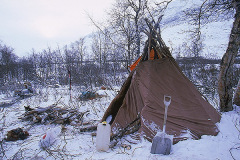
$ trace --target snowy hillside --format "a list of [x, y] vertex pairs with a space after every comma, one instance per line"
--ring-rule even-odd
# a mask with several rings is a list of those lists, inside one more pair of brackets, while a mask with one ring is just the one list
[[[172, 1], [169, 5], [161, 22], [162, 26], [162, 36], [167, 46], [171, 49], [175, 57], [179, 52], [182, 57], [184, 52], [183, 48], [188, 48], [192, 39], [190, 36], [191, 31], [194, 29], [194, 26], [190, 25], [190, 23], [183, 11], [185, 11], [193, 8], [201, 3], [201, 1], [185, 0], [179, 1]], [[219, 18], [218, 21], [214, 21], [205, 25], [201, 25], [201, 31], [203, 43], [203, 56], [207, 58], [222, 58], [222, 57], [226, 50], [229, 39], [229, 37], [233, 22], [233, 19], [227, 19]]]

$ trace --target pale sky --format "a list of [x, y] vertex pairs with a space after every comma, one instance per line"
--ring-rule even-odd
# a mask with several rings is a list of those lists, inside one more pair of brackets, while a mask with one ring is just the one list
[[104, 21], [104, 18], [106, 18], [106, 10], [110, 8], [114, 0], [0, 0], [0, 40], [5, 44], [14, 48], [16, 55], [21, 56], [28, 55], [31, 51], [33, 47], [38, 52], [49, 47], [55, 49], [58, 44], [61, 48], [63, 45], [67, 45], [90, 33], [96, 29], [92, 24], [90, 20], [87, 15], [88, 13], [95, 21]]

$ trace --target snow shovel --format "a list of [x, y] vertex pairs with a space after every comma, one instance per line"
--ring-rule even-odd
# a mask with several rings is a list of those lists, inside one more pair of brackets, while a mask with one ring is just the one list
[[163, 131], [161, 132], [157, 132], [157, 133], [153, 139], [151, 150], [151, 153], [154, 154], [158, 154], [169, 155], [171, 150], [172, 142], [172, 136], [166, 134], [165, 131], [166, 127], [167, 115], [168, 106], [170, 105], [171, 101], [171, 96], [166, 96], [164, 95], [165, 114], [164, 115]]

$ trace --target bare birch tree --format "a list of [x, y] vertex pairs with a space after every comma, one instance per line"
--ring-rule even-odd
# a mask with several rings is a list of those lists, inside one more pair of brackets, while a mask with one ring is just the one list
[[229, 38], [228, 46], [225, 53], [222, 58], [222, 60], [220, 66], [220, 71], [218, 79], [218, 92], [220, 100], [220, 111], [224, 112], [233, 110], [232, 104], [233, 92], [232, 78], [233, 80], [233, 67], [234, 61], [237, 55], [239, 50], [240, 40], [240, 0], [206, 0], [202, 3], [201, 7], [198, 19], [199, 19], [199, 29], [201, 24], [200, 19], [204, 21], [204, 23], [207, 23], [212, 20], [213, 16], [219, 18], [220, 16], [225, 17], [229, 16], [234, 9], [235, 12], [233, 25]]
[[226, 51], [223, 57], [221, 62], [221, 66], [218, 83], [218, 91], [220, 99], [220, 110], [224, 112], [233, 110], [232, 101], [233, 96], [232, 81], [233, 67], [234, 61], [238, 53], [240, 44], [240, 0], [232, 0], [232, 4], [235, 10], [235, 15], [232, 29], [230, 34], [228, 46]]

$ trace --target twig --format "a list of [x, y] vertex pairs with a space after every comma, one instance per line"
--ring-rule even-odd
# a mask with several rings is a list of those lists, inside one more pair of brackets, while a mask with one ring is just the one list
[[5, 141], [1, 140], [0, 143], [1, 148], [0, 149], [0, 154], [2, 154], [2, 156], [0, 156], [0, 158], [6, 157], [7, 158], [6, 154], [5, 153], [4, 147], [3, 146], [3, 142]]
[[[130, 133], [134, 133], [135, 131], [139, 129], [140, 120], [140, 116], [138, 114], [137, 118], [130, 123], [124, 128], [120, 130], [119, 131], [119, 132], [111, 136], [112, 141], [113, 139], [117, 139], [123, 137], [126, 133], [130, 131]], [[137, 123], [133, 126], [132, 125], [136, 122]], [[134, 127], [133, 130], [131, 130], [132, 128], [133, 127]]]
[[[235, 147], [230, 148], [229, 151], [231, 155], [231, 157], [235, 160], [236, 160], [233, 155], [232, 152], [232, 150], [240, 150], [240, 143], [236, 144], [233, 146]], [[234, 146], [238, 145], [237, 147]]]
[[[239, 144], [235, 144], [231, 149], [230, 147], [229, 151], [233, 159], [236, 160], [233, 155], [232, 150], [240, 150], [240, 143], [237, 143]], [[235, 127], [238, 131], [239, 133], [238, 138], [239, 140], [240, 135], [240, 131], [238, 127], [240, 125], [238, 124], [237, 124], [239, 120], [237, 117], [235, 124], [234, 122]], [[236, 146], [238, 147], [235, 147]]]
[[110, 147], [111, 148], [113, 148], [118, 143], [117, 139], [121, 139], [124, 135], [130, 134], [135, 132], [139, 129], [140, 125], [140, 115], [138, 115], [137, 118], [130, 123], [124, 128], [120, 130], [115, 134], [111, 136], [112, 143]]
[[142, 148], [143, 147], [138, 147], [136, 148], [135, 147], [132, 153], [132, 155], [133, 155], [136, 149]]

